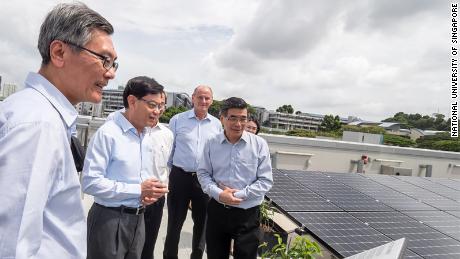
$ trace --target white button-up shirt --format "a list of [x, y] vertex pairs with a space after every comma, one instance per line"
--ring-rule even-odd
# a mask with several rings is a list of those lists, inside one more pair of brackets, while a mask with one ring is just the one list
[[77, 119], [77, 113], [73, 106], [60, 91], [41, 75], [34, 73], [29, 73], [25, 83], [25, 89], [12, 95], [0, 103], [0, 258], [86, 258], [86, 220], [80, 194], [80, 185], [70, 147], [70, 139], [71, 129]]

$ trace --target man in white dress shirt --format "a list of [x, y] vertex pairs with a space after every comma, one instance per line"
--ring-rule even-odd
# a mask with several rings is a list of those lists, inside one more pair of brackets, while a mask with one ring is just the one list
[[118, 65], [115, 61], [117, 57], [110, 35], [114, 32], [112, 25], [99, 14], [80, 3], [58, 4], [50, 11], [41, 26], [37, 45], [43, 61], [38, 73], [30, 73], [25, 82], [25, 89], [10, 96], [0, 104], [0, 258], [86, 258], [86, 219], [80, 195], [80, 185], [70, 146], [71, 133], [76, 123], [77, 112], [73, 106], [80, 102], [100, 102], [102, 95], [102, 90], [114, 76]]

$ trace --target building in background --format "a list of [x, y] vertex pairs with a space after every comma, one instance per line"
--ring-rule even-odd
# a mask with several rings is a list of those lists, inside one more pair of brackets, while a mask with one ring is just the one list
[[192, 101], [190, 96], [186, 93], [168, 92], [167, 95], [167, 100], [166, 107], [177, 107], [182, 106], [188, 109], [192, 108]]
[[[262, 120], [262, 125], [270, 127], [276, 129], [285, 130], [302, 129], [307, 130], [318, 131], [323, 120], [325, 115], [316, 114], [310, 113], [304, 113], [292, 114], [269, 111], [268, 114], [268, 120]], [[348, 118], [340, 118], [340, 123], [344, 124], [348, 123]]]
[[2, 96], [5, 98], [14, 93], [17, 91], [17, 86], [15, 84], [9, 83], [4, 83], [2, 87]]

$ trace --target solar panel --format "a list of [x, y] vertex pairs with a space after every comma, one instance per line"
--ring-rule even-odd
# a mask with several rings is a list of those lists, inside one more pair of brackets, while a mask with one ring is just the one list
[[294, 217], [296, 221], [304, 226], [315, 235], [319, 237], [324, 241], [342, 256], [350, 256], [386, 243], [392, 241], [392, 240], [345, 212], [322, 212], [318, 213], [310, 212], [294, 212], [289, 214]]
[[352, 212], [351, 214], [366, 224], [394, 240], [404, 237], [408, 240], [408, 249], [425, 258], [460, 258], [460, 241], [459, 241], [436, 230], [426, 225], [399, 212], [393, 211], [395, 212]]
[[303, 226], [317, 239], [337, 254], [344, 257], [352, 255], [404, 237], [408, 240], [408, 245], [403, 258], [460, 258], [460, 203], [457, 198], [460, 181], [445, 179], [402, 177], [383, 175], [370, 175], [343, 173], [299, 171], [273, 169], [274, 185], [267, 196], [278, 207], [288, 214], [299, 226]]
[[287, 176], [321, 196], [332, 202], [332, 203], [346, 211], [392, 211], [393, 209], [383, 204], [377, 200], [333, 179], [328, 175], [318, 172], [300, 172], [293, 171], [285, 173]]
[[383, 175], [368, 175], [369, 178], [379, 183], [387, 186], [410, 197], [411, 197], [438, 209], [443, 210], [460, 210], [460, 203], [437, 194], [420, 187], [414, 185], [408, 182], [402, 181], [400, 177], [396, 177]]
[[376, 182], [360, 174], [336, 173], [326, 173], [336, 180], [341, 182], [383, 203], [388, 206], [393, 208], [398, 211], [411, 210], [435, 210], [437, 209], [424, 203]]
[[445, 211], [448, 213], [455, 216], [455, 217], [460, 218], [460, 211]]
[[437, 178], [426, 178], [427, 180], [443, 185], [453, 189], [456, 190], [460, 191], [460, 182], [451, 179]]
[[[453, 189], [447, 186], [444, 186], [435, 182], [430, 181], [426, 178], [420, 177], [415, 177], [401, 176], [397, 178], [399, 178], [404, 181], [410, 183], [414, 185], [430, 191], [431, 192], [438, 194], [448, 199], [450, 199], [456, 201], [460, 201], [460, 191], [458, 190]], [[458, 205], [460, 208], [460, 203]]]
[[447, 235], [459, 241], [460, 241], [460, 219], [454, 216], [442, 211], [405, 211], [404, 214], [409, 216]]
[[273, 173], [274, 185], [267, 195], [279, 208], [287, 212], [292, 211], [343, 211], [341, 209], [325, 199], [325, 198], [319, 196], [313, 192], [289, 178], [282, 173], [276, 171]]

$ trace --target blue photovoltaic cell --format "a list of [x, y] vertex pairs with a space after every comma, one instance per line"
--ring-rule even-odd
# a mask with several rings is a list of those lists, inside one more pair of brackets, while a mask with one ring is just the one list
[[437, 194], [430, 191], [407, 182], [403, 181], [398, 177], [383, 175], [368, 175], [369, 178], [377, 182], [395, 190], [429, 205], [436, 208], [440, 210], [460, 210], [460, 203]]
[[[458, 190], [453, 189], [447, 186], [444, 186], [435, 182], [428, 180], [428, 178], [420, 177], [416, 177], [401, 176], [397, 177], [399, 178], [403, 181], [408, 182], [416, 186], [420, 187], [429, 191], [440, 195], [444, 197], [445, 198], [459, 202], [460, 200], [460, 191]], [[460, 207], [460, 203], [458, 203], [459, 208]]]
[[426, 225], [399, 212], [352, 212], [351, 214], [361, 221], [366, 223], [373, 228], [394, 240], [405, 237], [407, 239], [408, 243], [407, 247], [412, 251], [425, 258], [460, 258], [460, 241], [452, 238]]
[[377, 200], [394, 209], [399, 211], [410, 210], [435, 210], [437, 209], [424, 203], [392, 189], [376, 182], [368, 178], [361, 174], [337, 173], [326, 173], [334, 179], [343, 183]]
[[286, 175], [312, 191], [332, 202], [334, 204], [346, 211], [392, 211], [393, 209], [383, 204], [377, 200], [354, 189], [344, 184], [337, 181], [325, 174], [317, 172], [303, 172], [291, 171], [293, 172], [286, 173]]
[[319, 237], [340, 254], [345, 257], [350, 256], [375, 247], [382, 245], [393, 240], [383, 235], [374, 229], [366, 225], [347, 213], [343, 212], [323, 212], [319, 213], [309, 212], [294, 212], [289, 214], [294, 217], [298, 222], [304, 226], [315, 235]]
[[343, 257], [350, 256], [400, 238], [405, 237], [409, 242], [403, 258], [460, 258], [460, 204], [457, 200], [460, 181], [449, 179], [419, 178], [413, 177], [397, 177], [385, 175], [365, 175], [352, 173], [312, 172], [274, 169], [274, 188], [266, 195], [272, 200], [274, 204], [296, 221], [299, 226], [303, 225], [316, 239], [325, 244]]
[[460, 241], [460, 219], [454, 216], [442, 211], [406, 211], [402, 213], [407, 215], [445, 234], [459, 241]]
[[286, 176], [282, 173], [276, 171], [273, 172], [274, 184], [271, 190], [267, 193], [267, 197], [278, 206], [285, 211], [289, 212], [290, 211], [343, 211], [340, 208], [329, 202], [324, 198], [319, 196]]
[[426, 178], [427, 180], [443, 185], [458, 191], [460, 191], [460, 181], [452, 180], [454, 179], [437, 178], [433, 178], [429, 177], [431, 178]]

